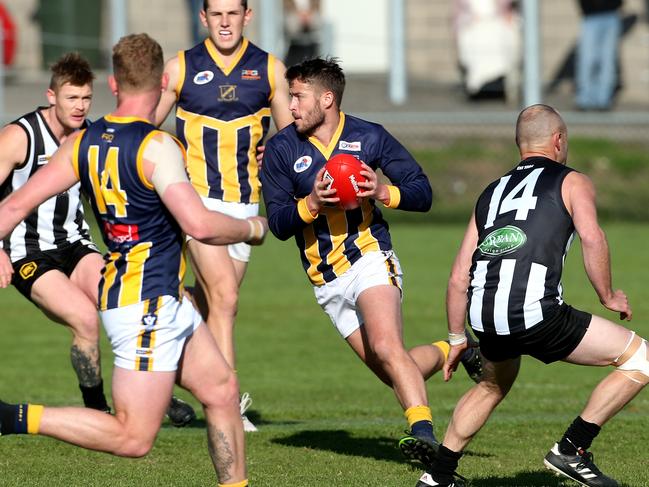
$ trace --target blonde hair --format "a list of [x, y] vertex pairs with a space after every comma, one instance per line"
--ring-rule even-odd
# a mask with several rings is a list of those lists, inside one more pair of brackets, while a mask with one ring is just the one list
[[113, 73], [121, 91], [144, 91], [156, 88], [160, 86], [164, 65], [163, 52], [161, 46], [152, 38], [145, 33], [140, 34], [133, 34], [122, 37], [113, 48]]

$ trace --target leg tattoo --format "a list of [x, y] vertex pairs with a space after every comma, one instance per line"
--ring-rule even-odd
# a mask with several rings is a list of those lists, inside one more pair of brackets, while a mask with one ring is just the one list
[[234, 455], [231, 447], [223, 431], [218, 430], [215, 426], [208, 425], [208, 449], [217, 474], [218, 479], [221, 484], [231, 480], [232, 476], [230, 471], [234, 463]]
[[79, 384], [85, 387], [93, 387], [98, 385], [102, 381], [101, 377], [99, 361], [99, 351], [97, 346], [93, 346], [87, 350], [81, 350], [77, 345], [73, 344], [70, 351], [72, 365], [78, 378]]

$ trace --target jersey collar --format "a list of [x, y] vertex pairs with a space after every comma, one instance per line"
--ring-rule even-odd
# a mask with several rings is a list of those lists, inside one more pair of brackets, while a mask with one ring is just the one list
[[208, 37], [205, 41], [205, 45], [211, 57], [215, 63], [223, 72], [227, 76], [231, 73], [235, 66], [239, 63], [245, 52], [249, 43], [245, 37], [239, 49], [235, 54], [228, 66], [226, 66], [222, 56], [219, 54], [217, 49], [212, 40]]
[[105, 120], [112, 123], [121, 123], [144, 122], [150, 124], [152, 123], [144, 118], [133, 116], [117, 116], [109, 114], [104, 116]]
[[308, 139], [324, 156], [328, 161], [340, 138], [344, 127], [345, 121], [345, 116], [344, 112], [340, 111], [340, 116], [339, 123], [329, 143], [326, 147], [314, 136], [310, 136]]

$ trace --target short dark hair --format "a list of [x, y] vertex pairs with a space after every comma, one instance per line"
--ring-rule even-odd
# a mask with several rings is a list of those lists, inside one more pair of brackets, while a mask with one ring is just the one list
[[[203, 10], [206, 11], [207, 11], [209, 4], [209, 0], [203, 0]], [[243, 6], [244, 10], [247, 10], [248, 8], [248, 1], [246, 0], [241, 0], [241, 5]]]
[[318, 86], [333, 93], [337, 106], [340, 108], [345, 87], [345, 76], [337, 58], [331, 57], [324, 58], [316, 57], [317, 58], [308, 59], [287, 69], [285, 76], [289, 83], [296, 80]]
[[70, 52], [63, 55], [51, 68], [51, 76], [49, 88], [55, 91], [66, 83], [79, 87], [90, 84], [91, 86], [95, 77], [87, 60], [82, 57], [76, 52]]

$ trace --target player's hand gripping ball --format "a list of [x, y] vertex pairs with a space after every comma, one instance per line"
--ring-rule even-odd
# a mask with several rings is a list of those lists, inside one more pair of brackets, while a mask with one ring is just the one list
[[360, 173], [362, 169], [361, 162], [356, 158], [349, 154], [337, 154], [328, 160], [325, 166], [325, 172], [322, 180], [328, 182], [327, 189], [335, 188], [337, 191], [335, 196], [340, 199], [338, 206], [345, 210], [349, 210], [357, 208], [360, 204], [357, 193], [362, 190], [357, 183], [367, 181], [367, 178]]

